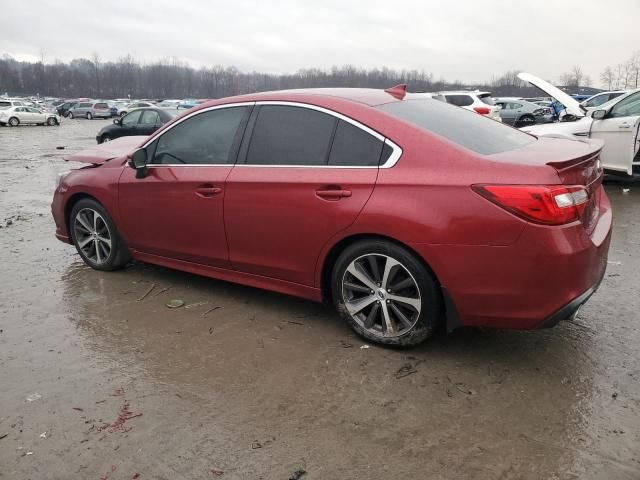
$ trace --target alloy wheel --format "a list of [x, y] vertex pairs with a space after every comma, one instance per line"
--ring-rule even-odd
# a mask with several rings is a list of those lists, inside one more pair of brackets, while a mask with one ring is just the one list
[[414, 277], [404, 265], [397, 260], [389, 256], [381, 254], [367, 254], [357, 258], [350, 263], [345, 272], [342, 279], [342, 292], [345, 308], [354, 321], [370, 333], [378, 337], [398, 337], [408, 332], [414, 327], [420, 316], [422, 301], [419, 287]]
[[89, 208], [85, 208], [77, 212], [74, 221], [74, 238], [79, 248], [87, 259], [98, 265], [105, 263], [108, 259], [111, 253], [112, 243], [112, 236], [108, 226], [104, 218], [95, 210]]

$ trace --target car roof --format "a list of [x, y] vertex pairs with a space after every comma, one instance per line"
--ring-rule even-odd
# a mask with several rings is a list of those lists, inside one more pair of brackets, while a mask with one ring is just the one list
[[[401, 100], [395, 96], [381, 89], [359, 88], [310, 88], [308, 89], [297, 89], [263, 92], [242, 95], [209, 101], [202, 104], [201, 107], [205, 107], [224, 103], [237, 102], [270, 101], [300, 101], [306, 98], [311, 98], [315, 97], [324, 98], [338, 98], [343, 100], [362, 104], [370, 106], [375, 106]], [[414, 98], [412, 94], [408, 93], [403, 97], [407, 99]]]

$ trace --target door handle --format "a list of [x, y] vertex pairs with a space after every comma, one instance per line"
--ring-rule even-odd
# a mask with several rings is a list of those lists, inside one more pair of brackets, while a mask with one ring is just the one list
[[631, 128], [631, 125], [625, 124], [619, 125], [618, 129], [627, 129]]
[[222, 192], [222, 188], [211, 186], [202, 186], [195, 189], [196, 196], [197, 195], [204, 198], [209, 198], [214, 196]]
[[351, 197], [352, 193], [350, 190], [334, 189], [321, 189], [316, 191], [316, 195], [322, 199], [331, 200], [338, 200], [344, 198]]

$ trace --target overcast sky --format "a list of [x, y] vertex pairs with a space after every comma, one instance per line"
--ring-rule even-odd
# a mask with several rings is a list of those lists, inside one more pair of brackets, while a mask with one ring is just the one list
[[492, 75], [517, 68], [554, 81], [576, 63], [599, 85], [599, 74], [605, 66], [619, 64], [640, 48], [640, 0], [539, 0], [535, 1], [497, 0], [403, 0], [397, 1], [351, 0], [232, 0], [153, 0], [98, 0], [0, 0], [2, 19], [0, 51], [22, 60], [37, 60], [44, 51], [47, 63], [59, 59], [65, 61], [98, 53], [103, 60], [114, 60], [128, 53], [144, 62], [175, 56], [195, 67], [218, 64], [249, 70], [283, 73], [305, 68], [349, 64], [368, 68], [385, 66], [397, 69], [415, 69], [433, 72], [435, 77], [472, 82], [491, 79]]

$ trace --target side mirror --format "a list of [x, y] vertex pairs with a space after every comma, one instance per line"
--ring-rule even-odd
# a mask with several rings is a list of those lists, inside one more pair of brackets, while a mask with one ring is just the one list
[[129, 163], [129, 167], [136, 169], [136, 178], [143, 178], [147, 176], [147, 154], [146, 150], [142, 148], [137, 150], [131, 155]]
[[592, 112], [592, 118], [595, 120], [600, 120], [605, 118], [607, 113], [607, 111], [605, 110], [596, 110]]
[[113, 123], [117, 125], [121, 125], [122, 123], [121, 119], [119, 118], [117, 118], [113, 120]]

